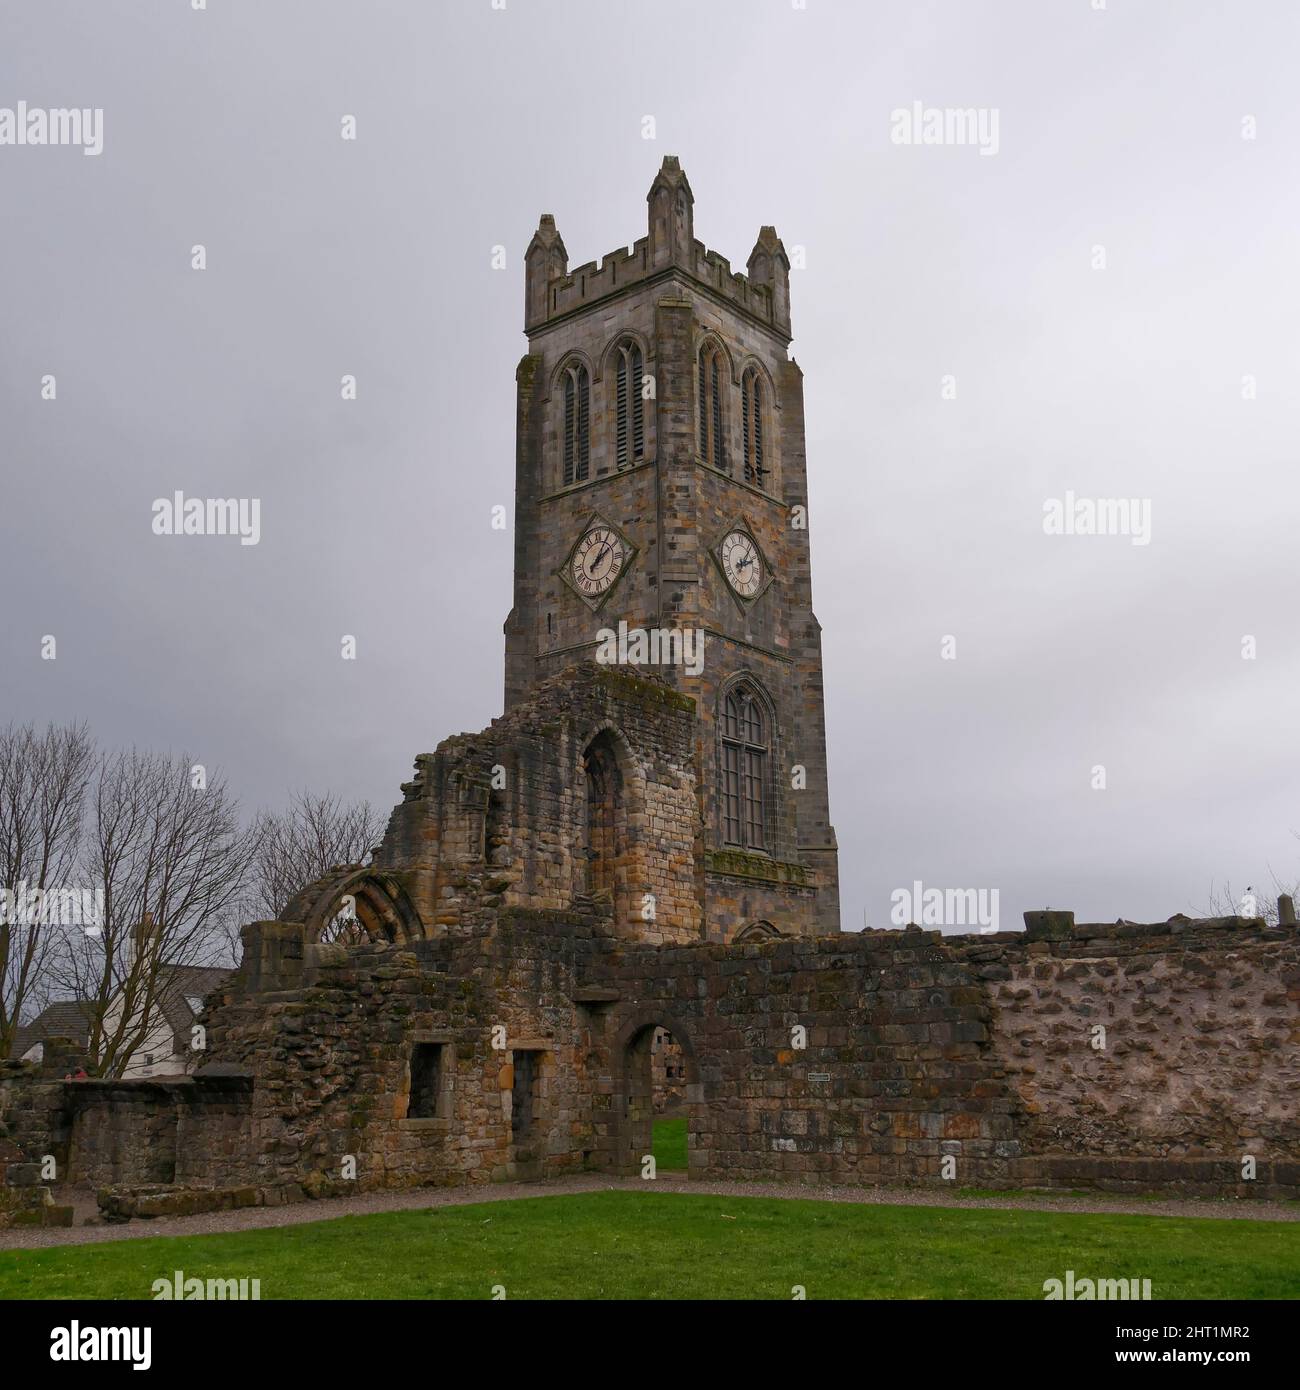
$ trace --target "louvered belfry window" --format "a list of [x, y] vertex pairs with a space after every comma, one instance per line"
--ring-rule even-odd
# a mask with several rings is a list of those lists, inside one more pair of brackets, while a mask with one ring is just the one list
[[725, 438], [725, 413], [723, 407], [723, 395], [727, 379], [727, 368], [721, 352], [715, 345], [707, 344], [700, 349], [698, 361], [699, 391], [699, 417], [700, 455], [706, 463], [722, 472], [729, 471]]
[[722, 838], [725, 843], [752, 849], [764, 849], [766, 845], [765, 795], [768, 746], [765, 718], [759, 701], [747, 687], [739, 686], [725, 697], [722, 713], [722, 793], [721, 804]]
[[640, 348], [634, 343], [624, 343], [617, 352], [616, 407], [616, 464], [619, 469], [627, 468], [642, 459], [644, 451], [644, 404], [642, 395], [643, 361]]
[[762, 382], [758, 369], [751, 367], [745, 373], [742, 379], [742, 428], [743, 472], [744, 480], [760, 488], [764, 486], [766, 470], [764, 454]]
[[577, 361], [568, 365], [564, 372], [564, 420], [563, 481], [566, 486], [578, 481], [585, 481], [589, 475], [589, 379], [586, 367]]

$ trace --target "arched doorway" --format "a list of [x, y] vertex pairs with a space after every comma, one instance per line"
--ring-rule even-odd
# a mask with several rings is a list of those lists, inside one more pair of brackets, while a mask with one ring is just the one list
[[614, 1112], [615, 1128], [615, 1171], [626, 1176], [643, 1176], [647, 1170], [646, 1159], [654, 1156], [656, 1177], [688, 1178], [692, 1134], [701, 1097], [693, 1049], [680, 1024], [667, 1016], [638, 1019], [623, 1029], [616, 1044]]

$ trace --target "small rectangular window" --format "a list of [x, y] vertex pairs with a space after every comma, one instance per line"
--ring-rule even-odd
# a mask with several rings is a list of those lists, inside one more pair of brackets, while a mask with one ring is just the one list
[[419, 1043], [413, 1046], [410, 1064], [410, 1088], [407, 1117], [412, 1119], [423, 1118], [431, 1119], [438, 1117], [442, 1080], [442, 1044]]
[[530, 1137], [536, 1122], [537, 1096], [540, 1054], [534, 1051], [524, 1051], [516, 1050], [513, 1054], [513, 1085], [511, 1119], [512, 1137], [517, 1142]]

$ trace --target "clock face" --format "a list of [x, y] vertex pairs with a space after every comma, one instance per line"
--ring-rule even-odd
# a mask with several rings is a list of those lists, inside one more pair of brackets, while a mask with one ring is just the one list
[[574, 585], [585, 597], [596, 597], [606, 592], [616, 581], [627, 560], [624, 546], [617, 534], [607, 527], [597, 525], [585, 534], [574, 552], [571, 563], [571, 577]]
[[763, 581], [762, 563], [756, 543], [746, 532], [732, 531], [722, 540], [721, 551], [722, 567], [727, 580], [736, 593], [742, 597], [752, 597], [756, 595]]

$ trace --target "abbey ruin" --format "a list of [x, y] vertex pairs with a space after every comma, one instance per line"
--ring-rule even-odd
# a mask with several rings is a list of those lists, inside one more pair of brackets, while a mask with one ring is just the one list
[[[822, 697], [821, 634], [812, 603], [801, 370], [790, 356], [789, 258], [773, 227], [762, 227], [742, 275], [694, 238], [692, 189], [672, 157], [650, 187], [646, 235], [601, 260], [572, 269], [553, 217], [543, 216], [526, 254], [525, 355], [518, 367], [514, 606], [505, 624], [505, 713], [479, 733], [454, 736], [420, 757], [373, 855], [303, 889], [278, 919], [245, 925], [241, 967], [208, 1001], [201, 1059], [189, 1077], [66, 1082], [71, 1052], [49, 1044], [42, 1064], [0, 1063], [0, 1222], [71, 1220], [62, 1188], [94, 1186], [109, 1218], [281, 1203], [351, 1191], [545, 1178], [583, 1171], [644, 1176], [657, 1095], [668, 1082], [688, 1121], [690, 1176], [800, 1182], [1080, 1188], [1207, 1195], [1300, 1196], [1300, 943], [1294, 923], [1235, 918], [1080, 926], [1069, 912], [1027, 913], [1026, 930], [955, 936], [929, 930], [842, 932]], [[619, 628], [693, 635], [703, 659], [639, 665]]]

